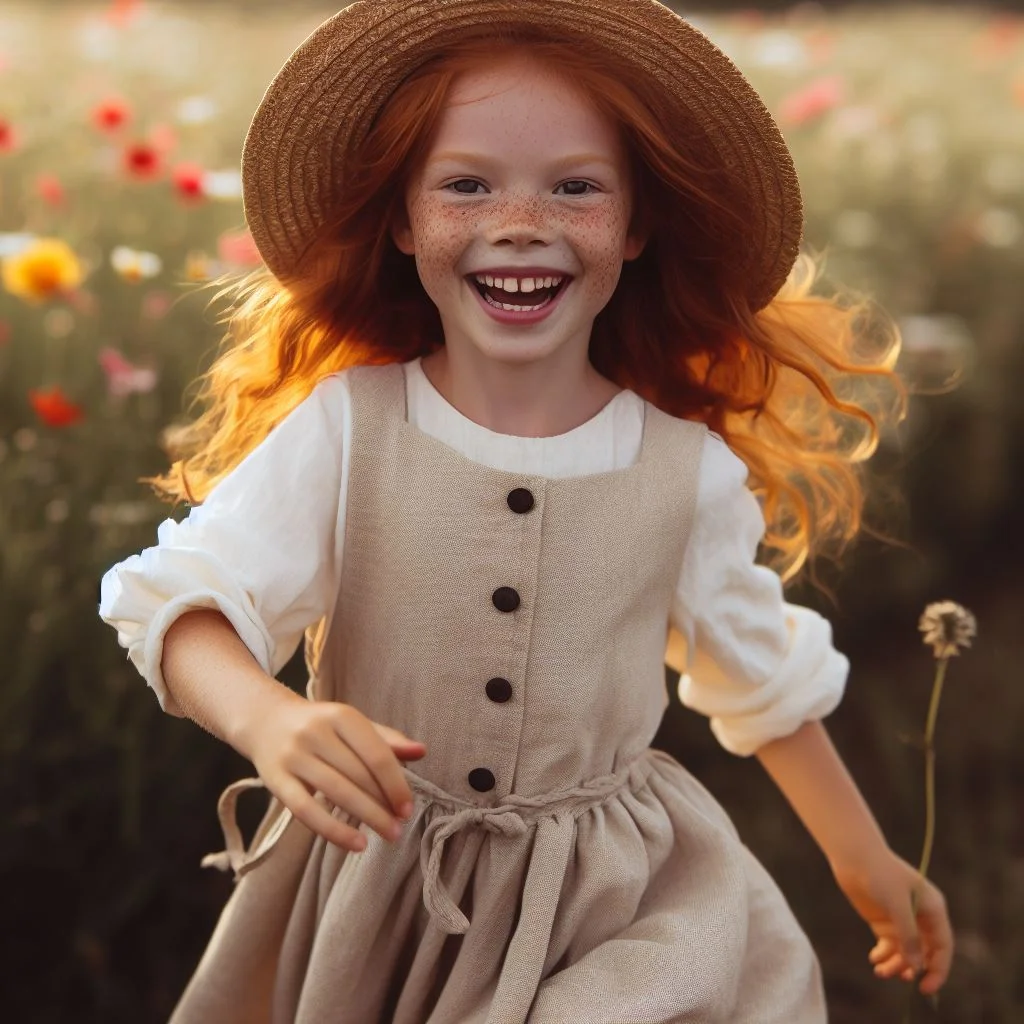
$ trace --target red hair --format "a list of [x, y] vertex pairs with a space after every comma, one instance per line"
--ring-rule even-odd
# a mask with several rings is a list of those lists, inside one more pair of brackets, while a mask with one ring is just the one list
[[383, 109], [361, 146], [359, 167], [331, 219], [310, 242], [301, 275], [282, 285], [264, 267], [216, 293], [235, 299], [223, 319], [230, 326], [217, 359], [199, 379], [204, 412], [192, 423], [167, 432], [172, 468], [164, 477], [144, 478], [163, 499], [198, 502], [326, 376], [357, 364], [401, 362], [429, 354], [445, 343], [439, 313], [420, 284], [413, 258], [399, 252], [390, 235], [410, 181], [425, 159], [454, 79], [463, 72], [494, 64], [499, 53], [527, 53], [583, 90], [620, 133], [629, 157], [634, 191], [634, 229], [651, 233], [641, 257], [624, 264], [615, 294], [593, 323], [589, 357], [598, 372], [677, 417], [706, 422], [747, 463], [752, 489], [762, 497], [767, 525], [766, 543], [783, 575], [792, 576], [809, 555], [852, 538], [860, 529], [864, 494], [858, 466], [876, 449], [880, 424], [902, 417], [906, 395], [892, 369], [900, 342], [897, 327], [868, 300], [849, 293], [812, 295], [822, 263], [802, 254], [776, 298], [763, 310], [751, 311], [739, 269], [715, 258], [723, 233], [742, 233], [743, 226], [721, 196], [716, 169], [672, 146], [659, 115], [660, 95], [644, 74], [619, 58], [562, 40], [509, 31], [504, 38], [470, 39], [454, 44], [408, 77]]

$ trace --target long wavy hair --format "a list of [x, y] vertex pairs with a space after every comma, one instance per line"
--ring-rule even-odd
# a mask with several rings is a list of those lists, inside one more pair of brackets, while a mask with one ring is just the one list
[[165, 475], [143, 478], [163, 500], [198, 504], [324, 377], [355, 365], [392, 363], [427, 355], [445, 344], [439, 313], [419, 282], [414, 259], [399, 252], [389, 233], [411, 181], [423, 164], [454, 80], [463, 72], [489, 66], [502, 54], [529, 54], [585, 91], [598, 111], [615, 125], [629, 155], [634, 188], [633, 227], [651, 232], [642, 256], [624, 264], [616, 291], [594, 322], [588, 354], [598, 372], [676, 417], [706, 422], [746, 462], [751, 489], [763, 500], [768, 561], [789, 580], [812, 554], [836, 557], [861, 528], [864, 493], [861, 465], [877, 447], [880, 427], [903, 416], [907, 396], [893, 370], [900, 343], [898, 328], [870, 299], [848, 291], [814, 294], [825, 262], [803, 252], [779, 293], [764, 310], [751, 311], [738, 270], [701, 255], [717, 251], [723, 227], [742, 232], [742, 223], [730, 224], [714, 168], [671, 144], [659, 116], [660, 96], [644, 75], [613, 55], [584, 48], [571, 41], [511, 30], [453, 44], [403, 81], [361, 144], [359, 165], [330, 221], [310, 240], [301, 275], [282, 284], [263, 267], [243, 276], [220, 278], [213, 300], [232, 299], [220, 322], [229, 326], [212, 365], [196, 380], [194, 402], [206, 407], [194, 422], [169, 428], [163, 439], [172, 466]]

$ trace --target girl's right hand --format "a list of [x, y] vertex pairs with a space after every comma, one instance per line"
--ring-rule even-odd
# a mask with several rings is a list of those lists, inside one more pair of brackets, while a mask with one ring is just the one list
[[353, 706], [338, 702], [312, 702], [287, 690], [262, 706], [249, 722], [239, 750], [252, 761], [265, 786], [311, 831], [338, 845], [358, 853], [366, 847], [366, 838], [359, 830], [338, 820], [311, 795], [318, 790], [335, 806], [365, 822], [387, 840], [397, 839], [402, 805], [414, 799], [398, 760], [417, 760], [426, 754], [426, 747], [391, 728], [374, 723]]

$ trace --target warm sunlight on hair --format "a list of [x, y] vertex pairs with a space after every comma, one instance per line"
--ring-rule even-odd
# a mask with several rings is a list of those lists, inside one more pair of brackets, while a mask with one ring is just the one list
[[651, 239], [640, 258], [625, 264], [614, 296], [594, 322], [589, 356], [597, 371], [675, 416], [708, 423], [748, 465], [751, 487], [762, 498], [767, 522], [766, 549], [784, 578], [792, 578], [812, 554], [836, 553], [860, 531], [864, 494], [859, 465], [877, 448], [880, 428], [903, 418], [906, 395], [893, 369], [901, 338], [895, 324], [870, 302], [847, 292], [815, 295], [824, 261], [803, 254], [775, 299], [763, 311], [750, 310], [741, 269], [717, 262], [723, 211], [739, 236], [745, 228], [723, 203], [715, 172], [671, 145], [659, 117], [659, 100], [642, 74], [570, 42], [511, 35], [462, 42], [408, 77], [378, 117], [362, 147], [362, 172], [348, 182], [336, 218], [311, 240], [299, 277], [284, 286], [263, 269], [237, 281], [222, 279], [216, 298], [231, 297], [222, 351], [202, 378], [195, 400], [206, 407], [196, 421], [168, 432], [166, 441], [173, 463], [168, 474], [145, 479], [165, 500], [199, 502], [325, 376], [357, 364], [405, 361], [434, 352], [444, 341], [439, 315], [420, 284], [413, 260], [399, 253], [388, 233], [411, 177], [421, 169], [453, 81], [462, 71], [489, 66], [505, 51], [529, 54], [572, 81], [621, 132], [635, 185], [634, 223], [651, 228]]

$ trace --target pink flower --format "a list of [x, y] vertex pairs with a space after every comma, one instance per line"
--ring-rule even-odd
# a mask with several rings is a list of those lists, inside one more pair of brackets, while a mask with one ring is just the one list
[[157, 380], [156, 372], [150, 368], [139, 367], [131, 363], [118, 351], [110, 347], [104, 347], [97, 357], [107, 378], [108, 394], [118, 397], [122, 397], [133, 392], [145, 393], [153, 390]]
[[149, 140], [151, 144], [156, 150], [162, 154], [166, 154], [175, 149], [178, 143], [178, 137], [174, 130], [170, 125], [164, 124], [156, 124], [149, 133]]
[[165, 291], [153, 290], [146, 293], [142, 300], [141, 313], [146, 319], [157, 320], [166, 316], [170, 309], [172, 302], [171, 298]]
[[135, 18], [141, 5], [141, 0], [112, 0], [106, 14], [106, 18], [112, 23], [120, 27], [125, 25]]
[[44, 173], [36, 177], [35, 189], [38, 196], [51, 206], [62, 206], [66, 199], [66, 193], [59, 179], [54, 174]]
[[846, 89], [845, 83], [841, 76], [835, 75], [818, 79], [801, 89], [791, 94], [783, 100], [779, 110], [779, 119], [781, 123], [791, 125], [801, 125], [820, 117], [844, 101]]
[[257, 266], [263, 261], [250, 232], [246, 228], [238, 232], [224, 232], [218, 240], [218, 258], [224, 263], [238, 267]]
[[1024, 34], [1024, 19], [1019, 15], [1005, 13], [993, 17], [975, 40], [974, 47], [975, 56], [983, 60], [997, 59], [1011, 55], [1018, 47]]

